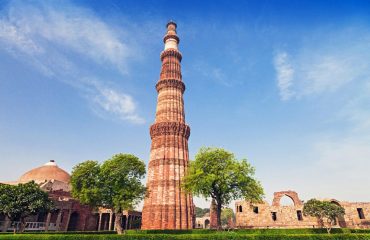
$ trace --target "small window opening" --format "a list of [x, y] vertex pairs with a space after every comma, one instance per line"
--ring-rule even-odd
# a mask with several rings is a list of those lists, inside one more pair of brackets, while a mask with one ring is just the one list
[[239, 206], [239, 212], [243, 212], [242, 207], [243, 206]]
[[253, 212], [257, 214], [259, 213], [259, 211], [258, 207], [253, 206], [255, 207], [253, 207]]
[[271, 212], [272, 220], [275, 221], [277, 220], [277, 213], [275, 212]]
[[358, 215], [360, 219], [365, 219], [364, 213], [362, 208], [357, 208]]
[[297, 217], [299, 221], [303, 221], [302, 211], [301, 210], [297, 210]]

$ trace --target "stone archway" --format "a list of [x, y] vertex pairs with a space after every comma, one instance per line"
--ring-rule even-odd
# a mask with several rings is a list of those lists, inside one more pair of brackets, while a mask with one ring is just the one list
[[67, 231], [74, 231], [78, 230], [78, 226], [79, 220], [80, 217], [78, 212], [74, 211], [76, 212], [74, 212], [70, 215], [70, 219], [68, 225]]
[[282, 197], [286, 196], [290, 198], [293, 202], [295, 207], [296, 206], [301, 206], [303, 204], [301, 200], [299, 198], [297, 192], [293, 191], [283, 191], [279, 192], [275, 192], [274, 194], [274, 198], [272, 204], [272, 206], [280, 206], [280, 201]]
[[207, 218], [204, 222], [204, 228], [206, 229], [210, 228], [210, 220], [208, 219]]
[[[336, 219], [337, 221], [337, 225], [342, 228], [344, 228], [348, 225], [346, 225], [346, 220], [345, 222], [344, 216], [341, 216]], [[341, 206], [340, 202], [334, 199], [333, 198], [330, 202], [339, 206]]]

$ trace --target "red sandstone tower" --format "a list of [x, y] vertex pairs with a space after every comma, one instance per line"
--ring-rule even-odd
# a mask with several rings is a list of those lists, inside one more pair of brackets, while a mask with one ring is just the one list
[[190, 135], [190, 128], [185, 122], [183, 95], [185, 88], [182, 78], [180, 64], [182, 56], [178, 49], [179, 39], [176, 32], [177, 24], [171, 21], [167, 25], [167, 32], [164, 38], [165, 47], [160, 56], [162, 63], [160, 78], [156, 86], [158, 94], [155, 123], [150, 128], [150, 135], [152, 140], [148, 172], [147, 187], [150, 195], [144, 200], [144, 205], [142, 215], [142, 229], [189, 229], [193, 227], [193, 215], [194, 209], [192, 196], [184, 192], [181, 188], [181, 180], [187, 170], [189, 161], [188, 150], [188, 139]]

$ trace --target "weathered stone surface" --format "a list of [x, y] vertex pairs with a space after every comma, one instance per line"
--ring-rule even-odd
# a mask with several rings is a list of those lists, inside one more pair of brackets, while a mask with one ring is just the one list
[[210, 228], [213, 229], [217, 229], [218, 227], [217, 223], [218, 219], [217, 214], [217, 206], [215, 200], [212, 199], [210, 207]]
[[[299, 198], [297, 193], [293, 191], [283, 191], [274, 193], [274, 198], [271, 206], [266, 202], [259, 204], [255, 204], [245, 201], [238, 201], [235, 203], [236, 211], [236, 227], [241, 228], [315, 228], [320, 227], [320, 225], [316, 218], [303, 215], [303, 203]], [[370, 203], [348, 202], [341, 202], [334, 199], [324, 199], [342, 206], [345, 210], [345, 214], [344, 217], [337, 219], [337, 223], [335, 227], [360, 228], [370, 228]], [[286, 196], [292, 199], [293, 205], [285, 206], [280, 205], [280, 201], [283, 196]], [[361, 219], [359, 214], [360, 208], [363, 213], [363, 219]], [[273, 212], [275, 215], [275, 221], [273, 217]]]
[[147, 186], [149, 193], [144, 202], [142, 217], [142, 229], [188, 229], [193, 227], [194, 221], [194, 209], [192, 196], [184, 192], [181, 188], [181, 181], [187, 170], [189, 162], [188, 145], [187, 141], [190, 135], [190, 128], [185, 122], [183, 94], [185, 90], [185, 85], [182, 81], [181, 68], [180, 62], [182, 58], [181, 54], [178, 50], [178, 46], [179, 39], [176, 34], [176, 24], [170, 22], [167, 26], [167, 33], [164, 38], [165, 46], [165, 50], [161, 53], [162, 69], [161, 67], [160, 79], [156, 85], [158, 93], [156, 116], [155, 122], [150, 128], [150, 135], [152, 140], [147, 181]]

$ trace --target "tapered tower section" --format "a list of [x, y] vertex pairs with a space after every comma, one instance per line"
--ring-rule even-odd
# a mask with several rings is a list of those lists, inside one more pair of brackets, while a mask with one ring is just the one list
[[184, 192], [181, 188], [181, 184], [182, 178], [187, 170], [189, 162], [188, 145], [188, 139], [190, 135], [190, 128], [185, 122], [183, 94], [185, 90], [185, 86], [182, 80], [181, 69], [181, 62], [182, 56], [178, 49], [179, 39], [176, 32], [177, 24], [171, 21], [167, 25], [167, 32], [164, 38], [164, 50], [160, 56], [162, 63], [160, 78], [156, 85], [156, 89], [158, 93], [155, 123], [150, 128], [150, 135], [152, 140], [148, 172], [147, 185], [149, 193], [148, 197], [144, 201], [144, 205], [142, 215], [142, 229], [189, 229], [193, 227], [193, 218], [194, 208], [192, 196]]

